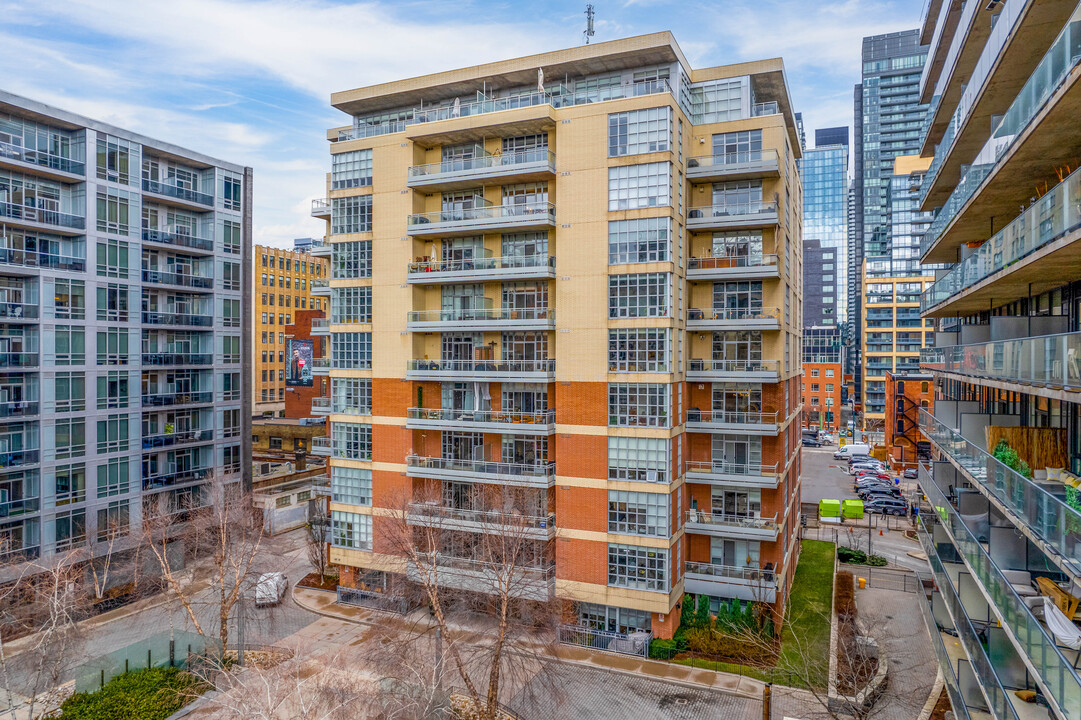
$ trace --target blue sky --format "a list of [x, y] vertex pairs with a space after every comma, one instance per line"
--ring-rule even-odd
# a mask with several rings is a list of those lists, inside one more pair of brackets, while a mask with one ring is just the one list
[[[293, 237], [322, 234], [323, 224], [308, 217], [310, 199], [320, 196], [329, 162], [325, 130], [349, 120], [329, 106], [330, 92], [581, 44], [585, 2], [414, 1], [338, 2], [319, 0], [0, 0], [0, 88], [255, 168], [254, 239], [260, 243], [287, 247]], [[859, 78], [861, 37], [917, 27], [923, 0], [617, 0], [598, 0], [595, 42], [671, 29], [691, 63], [697, 67], [783, 56], [796, 110], [802, 112], [810, 140], [816, 127], [852, 124], [852, 88]]]

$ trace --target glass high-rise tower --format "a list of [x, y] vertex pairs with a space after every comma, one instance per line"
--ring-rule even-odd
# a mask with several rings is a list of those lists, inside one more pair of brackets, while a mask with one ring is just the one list
[[811, 278], [805, 284], [805, 308], [819, 304], [814, 301], [821, 297], [821, 317], [805, 319], [805, 326], [814, 325], [836, 326], [845, 321], [847, 306], [847, 206], [848, 128], [840, 127], [815, 131], [816, 147], [805, 151], [801, 165], [801, 174], [804, 190], [803, 226], [805, 240], [817, 240], [824, 252], [833, 251], [833, 262], [827, 262], [822, 275]]

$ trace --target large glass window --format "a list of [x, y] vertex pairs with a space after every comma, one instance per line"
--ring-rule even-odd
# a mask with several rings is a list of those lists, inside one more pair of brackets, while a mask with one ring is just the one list
[[331, 511], [331, 527], [332, 533], [331, 544], [338, 547], [366, 550], [370, 550], [372, 545], [372, 516], [363, 514], [337, 511]]
[[372, 287], [344, 287], [332, 289], [331, 318], [331, 323], [348, 324], [371, 323], [371, 307]]
[[332, 199], [331, 228], [331, 234], [342, 234], [372, 231], [372, 195], [355, 197], [339, 198]]
[[671, 205], [671, 164], [666, 162], [614, 167], [609, 168], [609, 203], [608, 210], [613, 211]]
[[670, 330], [662, 328], [629, 328], [625, 329], [610, 329], [608, 349], [610, 372], [669, 372], [669, 342]]
[[129, 461], [124, 458], [112, 458], [97, 466], [97, 497], [101, 498], [125, 494], [130, 490], [130, 470]]
[[332, 154], [331, 190], [353, 188], [372, 185], [373, 151], [368, 149]]
[[97, 450], [99, 454], [119, 452], [128, 450], [129, 444], [129, 418], [125, 415], [113, 415], [107, 419], [97, 421]]
[[620, 113], [610, 114], [608, 118], [609, 122], [609, 156], [613, 157], [670, 150], [671, 144], [672, 127], [671, 118], [671, 107], [665, 106]]
[[371, 415], [372, 389], [372, 383], [371, 379], [355, 378], [332, 378], [332, 412], [337, 413], [364, 415]]
[[366, 424], [334, 422], [331, 428], [331, 441], [332, 457], [339, 459], [358, 460], [371, 460], [371, 443], [372, 431], [371, 426]]
[[371, 278], [371, 257], [372, 241], [358, 241], [356, 242], [339, 242], [331, 244], [332, 255], [331, 264], [331, 277], [337, 279]]
[[334, 333], [331, 340], [332, 367], [338, 369], [371, 369], [371, 333]]
[[609, 543], [608, 548], [608, 585], [649, 591], [668, 592], [668, 550]]
[[54, 341], [55, 359], [55, 365], [81, 365], [85, 363], [85, 330], [79, 326], [58, 325], [55, 329]]
[[665, 493], [656, 493], [610, 490], [608, 494], [608, 532], [615, 533], [667, 537], [669, 524], [669, 495]]
[[109, 136], [98, 138], [96, 147], [97, 151], [97, 160], [96, 175], [98, 179], [120, 183], [126, 185], [130, 184], [133, 168], [140, 168], [140, 146], [129, 141]]
[[613, 436], [608, 438], [608, 475], [610, 480], [621, 480], [643, 482], [669, 482], [669, 440], [662, 438], [645, 438]]
[[98, 531], [97, 536], [98, 542], [106, 542], [112, 538], [124, 537], [130, 533], [129, 501], [125, 500], [111, 502], [107, 507], [98, 510]]
[[129, 244], [123, 241], [113, 240], [97, 242], [97, 276], [125, 279], [129, 277]]
[[[129, 236], [131, 227], [130, 223], [132, 206], [138, 207], [137, 200], [133, 202], [129, 193], [111, 188], [99, 187], [97, 194], [97, 228], [99, 232], [104, 232]], [[136, 214], [136, 219], [140, 216]]]
[[723, 158], [726, 163], [736, 163], [747, 162], [761, 159], [762, 141], [762, 133], [761, 129], [715, 134], [712, 139], [714, 158]]
[[669, 317], [671, 277], [669, 273], [650, 273], [644, 274], [609, 275], [609, 318], [632, 318]]
[[668, 261], [670, 257], [671, 235], [671, 219], [665, 217], [615, 221], [608, 222], [609, 256], [609, 264], [626, 264]]
[[73, 373], [69, 372], [57, 372], [55, 379], [56, 412], [72, 412], [85, 410], [85, 378], [84, 373], [80, 372]]
[[366, 506], [372, 506], [372, 470], [363, 468], [352, 468], [332, 466], [330, 479], [332, 502], [339, 503]]
[[85, 456], [86, 445], [85, 420], [80, 418], [78, 419], [58, 419], [55, 423], [54, 436], [57, 459], [62, 459]]
[[668, 427], [669, 386], [664, 384], [624, 383], [609, 383], [609, 425], [628, 427]]

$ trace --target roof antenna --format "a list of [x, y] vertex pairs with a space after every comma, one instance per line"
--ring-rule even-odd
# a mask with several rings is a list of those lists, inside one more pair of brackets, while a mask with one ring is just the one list
[[594, 26], [594, 4], [587, 4], [585, 13], [587, 17], [587, 26], [583, 33], [584, 43], [589, 44], [591, 38], [595, 35]]

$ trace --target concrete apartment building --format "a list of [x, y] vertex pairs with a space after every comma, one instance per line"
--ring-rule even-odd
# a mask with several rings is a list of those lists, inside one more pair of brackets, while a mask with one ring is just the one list
[[329, 304], [328, 263], [326, 258], [312, 255], [308, 252], [256, 245], [252, 251], [253, 273], [253, 287], [252, 337], [255, 348], [252, 383], [252, 407], [256, 415], [281, 416], [286, 407], [287, 373], [291, 356], [287, 357], [289, 328], [300, 311], [327, 309]]
[[[933, 108], [921, 139], [925, 155], [935, 155], [922, 186], [922, 210], [938, 210], [920, 246], [922, 263], [951, 263], [922, 296], [922, 317], [936, 321], [936, 348], [925, 350], [921, 366], [934, 376], [934, 408], [919, 415], [935, 458], [919, 472], [925, 498], [920, 533], [935, 582], [925, 614], [955, 710], [967, 717], [1081, 718], [1081, 671], [1077, 659], [1078, 627], [1071, 619], [1081, 593], [1081, 505], [1076, 487], [1081, 470], [1081, 251], [1081, 178], [1076, 169], [1081, 150], [1081, 85], [1081, 4], [1074, 1], [1009, 0], [997, 3], [963, 3], [929, 1], [922, 31], [930, 49], [920, 93]], [[1029, 467], [1008, 466], [990, 454], [1002, 439]], [[1017, 690], [1035, 690], [1047, 704], [1025, 704]]]
[[250, 256], [251, 170], [0, 91], [0, 511], [0, 554], [39, 558], [137, 532], [146, 506], [161, 512], [180, 512], [202, 504], [206, 485], [215, 476], [250, 482], [250, 342], [244, 329], [250, 321]]
[[[569, 600], [568, 623], [597, 629], [671, 636], [685, 592], [784, 605], [795, 564], [799, 521], [801, 265], [801, 189], [796, 164], [800, 150], [782, 62], [775, 60], [692, 70], [670, 33], [657, 33], [335, 93], [331, 102], [352, 121], [328, 132], [332, 154], [327, 196], [312, 212], [328, 219], [327, 243], [312, 250], [331, 256], [330, 381], [329, 436], [313, 446], [331, 458], [333, 561], [342, 568], [342, 585], [382, 590], [416, 578], [417, 569], [396, 554], [384, 528], [397, 503], [410, 500], [410, 523], [437, 515], [456, 522], [462, 536], [500, 530], [466, 521], [486, 487], [521, 487], [536, 560], [520, 571], [534, 579], [528, 597]], [[481, 588], [489, 569], [467, 540], [432, 551], [443, 582], [467, 589]]]

